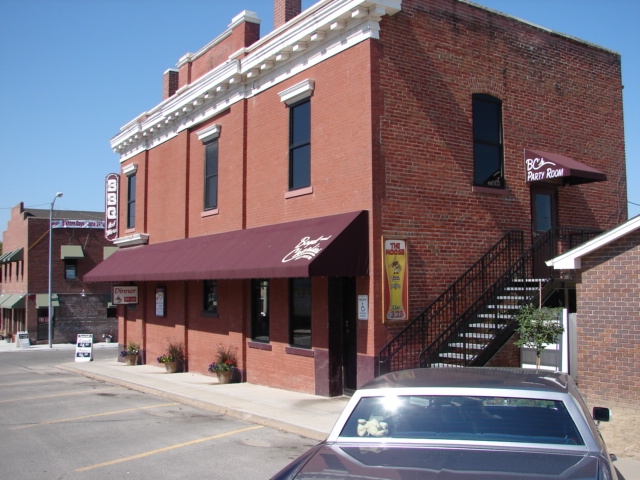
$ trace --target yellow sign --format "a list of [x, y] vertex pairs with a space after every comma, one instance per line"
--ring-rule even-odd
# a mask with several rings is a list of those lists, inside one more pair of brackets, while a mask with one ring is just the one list
[[385, 320], [407, 320], [409, 315], [408, 296], [408, 259], [407, 242], [403, 239], [395, 239], [385, 238], [383, 242], [384, 284], [384, 316]]

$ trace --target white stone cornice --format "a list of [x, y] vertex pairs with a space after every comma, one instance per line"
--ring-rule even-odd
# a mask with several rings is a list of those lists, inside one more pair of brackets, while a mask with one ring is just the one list
[[148, 244], [149, 235], [145, 233], [138, 234], [134, 234], [118, 238], [113, 242], [115, 246], [122, 247], [128, 247], [138, 245], [143, 245]]
[[[242, 49], [243, 56], [237, 55], [178, 91], [153, 109], [142, 114], [121, 128], [121, 132], [111, 140], [111, 146], [123, 161], [174, 137], [181, 131], [194, 126], [218, 114], [237, 102], [255, 95], [365, 40], [379, 38], [379, 23], [384, 15], [393, 15], [401, 9], [402, 0], [325, 0], [319, 2], [296, 17], [249, 47]], [[253, 12], [245, 11], [233, 19], [230, 28], [196, 53], [183, 56], [181, 62], [191, 61], [207, 51], [229, 35], [233, 27], [243, 21], [259, 21]]]

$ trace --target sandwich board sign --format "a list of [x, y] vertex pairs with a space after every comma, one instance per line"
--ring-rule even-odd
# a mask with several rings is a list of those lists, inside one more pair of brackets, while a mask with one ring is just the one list
[[77, 334], [76, 348], [75, 361], [78, 362], [92, 361], [93, 335], [91, 334]]
[[18, 333], [17, 331], [17, 336], [16, 347], [19, 348], [30, 348], [30, 343], [28, 331], [19, 331]]

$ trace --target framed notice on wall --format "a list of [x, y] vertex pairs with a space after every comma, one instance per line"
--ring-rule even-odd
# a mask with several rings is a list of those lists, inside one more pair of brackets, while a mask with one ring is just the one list
[[407, 320], [409, 313], [409, 299], [408, 292], [409, 288], [408, 255], [407, 241], [403, 238], [382, 237], [383, 281], [383, 321], [396, 320]]

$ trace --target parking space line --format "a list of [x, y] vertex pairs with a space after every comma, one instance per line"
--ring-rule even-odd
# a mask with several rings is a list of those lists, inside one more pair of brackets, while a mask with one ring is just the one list
[[90, 466], [79, 468], [74, 471], [81, 472], [99, 468], [137, 459], [175, 449], [184, 447], [215, 439], [237, 434], [256, 429], [265, 428], [261, 425], [255, 426], [219, 434], [179, 444], [166, 447], [119, 459]]
[[64, 381], [62, 382], [68, 382], [70, 378], [60, 378], [58, 379], [52, 379], [33, 381], [24, 382], [4, 383], [0, 383], [0, 387], [14, 386], [18, 386], [34, 384], [47, 383]]
[[5, 403], [16, 402], [28, 400], [51, 398], [65, 396], [77, 395], [91, 393], [99, 392], [118, 389], [123, 389], [126, 387], [110, 387], [112, 388], [97, 389], [77, 392], [73, 392], [41, 396], [31, 397], [26, 397], [15, 399], [4, 400], [0, 400], [0, 404]]
[[178, 405], [178, 403], [169, 403], [165, 404], [146, 406], [116, 411], [107, 412], [77, 417], [72, 418], [62, 419], [45, 422], [23, 425], [10, 428], [10, 430], [16, 430], [33, 427], [40, 426], [48, 425], [58, 423], [74, 421], [87, 419], [91, 418], [135, 411], [154, 408], [171, 406]]

